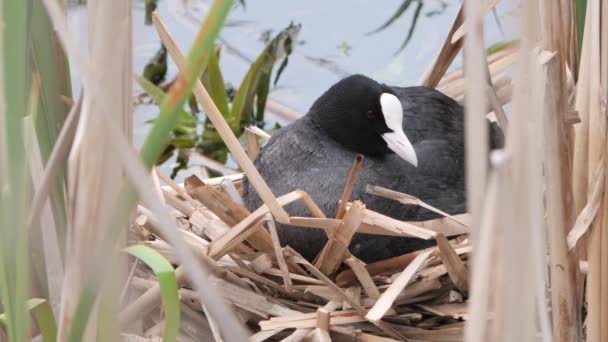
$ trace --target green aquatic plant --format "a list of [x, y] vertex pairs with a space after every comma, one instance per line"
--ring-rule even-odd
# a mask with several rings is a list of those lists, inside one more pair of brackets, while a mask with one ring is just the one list
[[[288, 59], [292, 52], [301, 28], [300, 24], [290, 23], [287, 27], [268, 40], [263, 50], [250, 67], [237, 89], [233, 90], [227, 87], [220, 66], [221, 46], [216, 46], [215, 53], [210, 55], [207, 67], [201, 78], [203, 84], [234, 133], [239, 137], [243, 134], [245, 127], [253, 125], [263, 128], [265, 124], [265, 110], [271, 83], [276, 84], [288, 64]], [[195, 114], [198, 110], [195, 103], [190, 103], [191, 114], [182, 110], [179, 119], [170, 136], [160, 157], [157, 161], [157, 165], [165, 162], [175, 155], [177, 159], [173, 166], [171, 177], [174, 178], [180, 170], [187, 168], [189, 160], [190, 150], [195, 149], [200, 153], [221, 163], [226, 163], [228, 155], [228, 150], [223, 141], [211, 123], [208, 119], [201, 120], [202, 132], [198, 132], [199, 122]], [[135, 77], [145, 91], [158, 103], [162, 99], [164, 87], [158, 87], [147, 77]], [[280, 62], [273, 79], [272, 75], [275, 67]]]

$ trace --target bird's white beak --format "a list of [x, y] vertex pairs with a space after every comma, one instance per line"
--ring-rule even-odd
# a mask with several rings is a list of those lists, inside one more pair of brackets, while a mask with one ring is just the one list
[[416, 167], [418, 163], [416, 153], [413, 146], [405, 134], [402, 127], [403, 111], [400, 100], [395, 95], [387, 93], [383, 93], [380, 98], [380, 102], [387, 127], [393, 131], [381, 135], [386, 142], [389, 148], [399, 156]]
[[416, 167], [418, 163], [416, 153], [413, 146], [402, 130], [397, 131], [383, 134], [382, 137], [387, 143], [388, 147], [399, 156]]

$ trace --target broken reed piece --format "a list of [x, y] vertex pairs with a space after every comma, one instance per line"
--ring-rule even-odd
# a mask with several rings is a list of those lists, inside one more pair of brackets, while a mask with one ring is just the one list
[[[247, 176], [249, 181], [275, 218], [281, 223], [289, 223], [289, 217], [287, 213], [279, 203], [274, 195], [251, 161], [214, 102], [200, 80], [197, 80], [193, 89], [193, 93], [196, 99], [202, 106], [207, 116], [238, 163], [241, 168]], [[152, 15], [153, 22], [161, 39], [181, 73], [185, 71], [185, 59], [183, 54], [180, 50], [157, 11], [154, 11]]]
[[432, 251], [427, 251], [416, 256], [416, 258], [410, 263], [390, 286], [380, 297], [370, 311], [364, 316], [370, 321], [375, 323], [379, 322], [384, 315], [392, 306], [397, 297], [413, 278], [420, 267], [428, 258], [431, 255]]
[[246, 146], [247, 148], [247, 153], [251, 161], [255, 161], [260, 152], [260, 144], [258, 139], [258, 135], [248, 127], [246, 127], [244, 133]]
[[341, 219], [344, 217], [346, 210], [346, 205], [350, 197], [354, 184], [362, 163], [363, 159], [363, 155], [358, 154], [355, 159], [352, 166], [350, 171], [341, 197], [336, 215], [336, 219]]
[[364, 290], [368, 296], [374, 300], [376, 300], [380, 297], [380, 293], [369, 273], [365, 267], [365, 263], [353, 256], [351, 256], [344, 261], [351, 269], [361, 284]]
[[[215, 188], [208, 186], [194, 175], [185, 179], [184, 186], [188, 195], [200, 202], [229, 226], [233, 227], [247, 218], [251, 214], [248, 210], [237, 203], [228, 195]], [[268, 252], [273, 250], [272, 239], [266, 230], [260, 229], [250, 236], [247, 240], [252, 246], [262, 252]]]
[[468, 270], [452, 246], [443, 234], [437, 234], [436, 239], [440, 257], [445, 266], [450, 279], [462, 294], [466, 295], [469, 290], [469, 274]]
[[268, 223], [268, 227], [270, 231], [270, 235], [272, 240], [272, 244], [280, 271], [283, 278], [284, 284], [288, 291], [291, 291], [293, 284], [289, 275], [289, 270], [283, 254], [283, 250], [281, 247], [280, 242], [276, 228], [275, 224], [270, 214], [268, 214], [267, 217]]
[[354, 235], [362, 221], [365, 209], [365, 205], [360, 201], [355, 201], [350, 207], [343, 219], [342, 222], [333, 233], [325, 245], [315, 266], [322, 272], [327, 275], [328, 275], [336, 271], [346, 256], [350, 254], [348, 251], [348, 247]]
[[416, 197], [408, 194], [385, 188], [379, 186], [371, 185], [366, 185], [366, 192], [370, 194], [382, 197], [396, 201], [405, 204], [411, 205], [415, 205], [419, 206], [443, 216], [463, 226], [464, 227], [469, 228], [466, 224], [453, 216], [443, 211], [428, 204]]

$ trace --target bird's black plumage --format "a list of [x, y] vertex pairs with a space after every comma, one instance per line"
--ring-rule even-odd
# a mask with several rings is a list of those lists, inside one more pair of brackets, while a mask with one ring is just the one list
[[[437, 218], [437, 214], [417, 206], [407, 205], [365, 193], [366, 184], [372, 184], [411, 194], [436, 207], [451, 214], [465, 213], [464, 132], [463, 108], [454, 100], [436, 90], [423, 87], [386, 87], [362, 75], [355, 75], [340, 81], [321, 96], [304, 117], [276, 132], [262, 150], [254, 163], [277, 197], [298, 188], [308, 193], [329, 218], [335, 215], [348, 173], [357, 154], [362, 152], [365, 156], [350, 199], [361, 199], [367, 208], [400, 220], [416, 221]], [[378, 132], [387, 131], [376, 103], [381, 94], [389, 92], [397, 96], [403, 108], [403, 130], [413, 145], [418, 159], [418, 167], [414, 166], [387, 149]], [[356, 233], [349, 248], [351, 252], [366, 262], [371, 262], [402, 254], [431, 245], [432, 242], [414, 238], [400, 238]], [[282, 244], [291, 246], [310, 260], [316, 256], [327, 240], [322, 230], [279, 225], [279, 236]], [[252, 211], [263, 203], [245, 179], [243, 195], [246, 206]], [[285, 208], [292, 216], [311, 216], [303, 203], [292, 203]], [[502, 135], [498, 128], [490, 125], [490, 146], [494, 148], [502, 146]]]

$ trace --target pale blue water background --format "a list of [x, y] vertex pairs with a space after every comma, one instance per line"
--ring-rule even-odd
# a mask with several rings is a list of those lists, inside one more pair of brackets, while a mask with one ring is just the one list
[[[275, 34], [292, 22], [303, 24], [298, 38], [306, 43], [297, 46], [276, 88], [271, 90], [270, 98], [302, 113], [306, 112], [314, 100], [331, 85], [346, 75], [354, 73], [361, 73], [391, 85], [416, 85], [440, 48], [458, 9], [459, 0], [444, 1], [449, 5], [441, 15], [429, 16], [424, 14], [440, 8], [439, 0], [425, 0], [425, 5], [409, 44], [402, 52], [395, 54], [406, 36], [414, 11], [415, 4], [396, 22], [381, 32], [371, 35], [365, 35], [386, 21], [401, 4], [402, 0], [316, 0], [298, 1], [272, 0], [247, 0], [245, 8], [238, 6], [230, 14], [227, 26], [221, 31], [221, 40], [236, 51], [224, 48], [221, 59], [221, 68], [226, 81], [237, 87], [251, 64], [264, 47], [264, 43], [259, 39], [263, 31], [271, 29]], [[211, 4], [210, 0], [159, 0], [158, 10], [183, 51], [188, 51], [199, 26]], [[133, 0], [134, 71], [141, 74], [145, 64], [159, 47], [159, 39], [153, 26], [144, 26], [144, 0]], [[494, 17], [491, 13], [486, 17], [485, 36], [486, 46], [515, 37], [518, 24], [515, 1], [503, 0], [496, 8], [504, 34], [500, 30]], [[150, 126], [144, 122], [159, 113], [155, 105], [137, 105], [134, 114], [134, 142], [137, 148], [142, 144]], [[69, 24], [72, 30], [79, 30], [82, 43], [86, 44], [87, 11], [83, 6], [71, 5], [69, 11]], [[270, 125], [277, 121], [284, 125], [288, 121], [269, 114], [266, 119]], [[167, 79], [172, 79], [177, 73], [177, 67], [170, 61]], [[340, 47], [344, 41], [351, 48], [347, 56]], [[451, 68], [460, 67], [460, 55]], [[134, 96], [142, 91], [134, 84]], [[169, 173], [170, 167], [167, 162], [162, 169]], [[188, 174], [183, 172], [178, 175], [178, 181]], [[79, 84], [77, 75], [73, 75], [75, 85]], [[327, 60], [325, 64], [318, 63], [319, 59]]]

